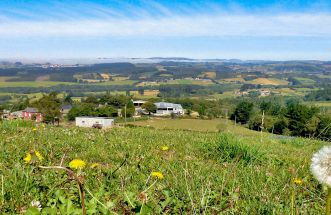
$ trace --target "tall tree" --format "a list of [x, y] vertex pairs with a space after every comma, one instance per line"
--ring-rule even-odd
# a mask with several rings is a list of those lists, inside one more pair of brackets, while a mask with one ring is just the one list
[[147, 102], [143, 104], [142, 107], [144, 109], [149, 113], [150, 116], [151, 114], [152, 113], [156, 112], [157, 108], [155, 104], [151, 102]]
[[246, 124], [249, 120], [252, 113], [253, 107], [253, 103], [246, 101], [241, 101], [236, 107], [233, 114], [231, 115], [231, 119], [241, 123], [242, 124]]
[[126, 117], [131, 117], [133, 116], [135, 112], [135, 108], [133, 103], [130, 99], [127, 104], [125, 104], [127, 105], [123, 107], [121, 112], [123, 117], [124, 116], [125, 116], [126, 113]]
[[32, 104], [32, 106], [37, 107], [40, 112], [41, 114], [42, 112], [44, 122], [48, 123], [50, 122], [54, 122], [55, 118], [59, 118], [61, 114], [60, 111], [60, 107], [61, 103], [60, 99], [57, 98], [57, 93], [51, 93], [47, 95], [43, 95], [43, 97], [39, 99], [39, 100]]

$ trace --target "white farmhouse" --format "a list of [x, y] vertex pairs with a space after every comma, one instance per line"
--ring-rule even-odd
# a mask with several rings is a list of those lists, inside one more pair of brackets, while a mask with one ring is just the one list
[[157, 110], [155, 114], [153, 115], [160, 116], [164, 116], [173, 114], [182, 115], [184, 114], [184, 110], [180, 104], [169, 103], [163, 102], [157, 102], [159, 103], [155, 103]]
[[147, 102], [142, 100], [136, 100], [138, 101], [133, 101], [134, 107], [135, 107], [135, 111], [134, 115], [137, 116], [143, 114], [144, 111], [143, 110], [142, 105]]
[[146, 101], [140, 100], [135, 100], [137, 101], [133, 101], [133, 103], [135, 107], [136, 108], [141, 107], [145, 102], [146, 104]]
[[114, 119], [106, 117], [90, 117], [85, 116], [81, 117], [77, 117], [75, 118], [76, 126], [81, 127], [85, 127], [104, 128], [108, 128], [114, 125]]

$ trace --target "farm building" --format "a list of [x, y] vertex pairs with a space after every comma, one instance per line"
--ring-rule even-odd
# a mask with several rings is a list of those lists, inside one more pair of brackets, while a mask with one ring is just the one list
[[11, 112], [9, 118], [10, 119], [22, 119], [23, 117], [23, 111], [13, 111], [15, 112]]
[[138, 101], [133, 101], [134, 107], [135, 107], [135, 111], [134, 115], [136, 116], [140, 115], [144, 113], [144, 110], [142, 109], [142, 105], [147, 102], [142, 100], [136, 100]]
[[160, 116], [164, 116], [174, 114], [178, 115], [182, 115], [184, 114], [184, 110], [180, 104], [169, 103], [163, 102], [159, 102], [157, 103], [153, 103], [156, 105], [157, 109], [156, 113], [153, 115]]
[[22, 111], [22, 115], [23, 119], [28, 120], [36, 120], [34, 121], [39, 122], [43, 121], [43, 117], [42, 115], [37, 108], [33, 108], [27, 107], [26, 109]]
[[134, 106], [136, 107], [134, 108], [141, 107], [145, 102], [146, 104], [146, 101], [140, 100], [135, 100], [137, 101], [133, 101]]
[[62, 116], [66, 116], [72, 108], [72, 106], [70, 105], [63, 105], [60, 107], [60, 111], [62, 115]]
[[114, 125], [114, 119], [106, 117], [88, 117], [82, 116], [84, 117], [77, 117], [75, 118], [76, 126], [81, 127], [85, 127], [104, 128], [108, 128]]
[[8, 119], [10, 116], [10, 110], [2, 110], [4, 111], [0, 111], [0, 119]]

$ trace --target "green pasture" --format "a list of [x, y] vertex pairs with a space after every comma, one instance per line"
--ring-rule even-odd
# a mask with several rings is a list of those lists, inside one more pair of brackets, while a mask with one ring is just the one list
[[[35, 125], [29, 122], [9, 121], [0, 123], [1, 136], [0, 141], [0, 180], [1, 184], [0, 201], [0, 212], [5, 214], [83, 214], [84, 207], [87, 214], [323, 214], [325, 205], [325, 189], [312, 176], [309, 169], [311, 155], [327, 143], [309, 139], [269, 136], [264, 136], [260, 140], [260, 134], [250, 135], [239, 135], [226, 132], [211, 132], [170, 130], [136, 127], [119, 127], [109, 130], [83, 129], [75, 127], [58, 127]], [[73, 159], [81, 159], [81, 165], [76, 170], [72, 163]], [[32, 203], [39, 202], [40, 213]], [[27, 153], [31, 155], [31, 159], [27, 159]]]
[[24, 81], [22, 82], [0, 82], [0, 87], [49, 87], [58, 85], [62, 84], [67, 85], [71, 85], [76, 83], [68, 82], [62, 82], [44, 81]]
[[97, 83], [93, 83], [93, 85], [132, 85], [138, 82], [135, 80], [117, 80], [115, 81], [108, 81]]
[[296, 81], [297, 80], [304, 85], [314, 85], [316, 83], [313, 79], [301, 77], [295, 77]]

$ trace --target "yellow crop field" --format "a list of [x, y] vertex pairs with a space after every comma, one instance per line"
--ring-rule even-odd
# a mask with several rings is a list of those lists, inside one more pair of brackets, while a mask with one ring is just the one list
[[258, 78], [248, 82], [249, 83], [254, 84], [269, 85], [287, 85], [288, 83], [288, 82], [284, 80], [276, 79], [260, 78]]
[[205, 72], [203, 73], [205, 77], [214, 79], [215, 77], [216, 79], [216, 72], [212, 71], [207, 71], [209, 72]]

